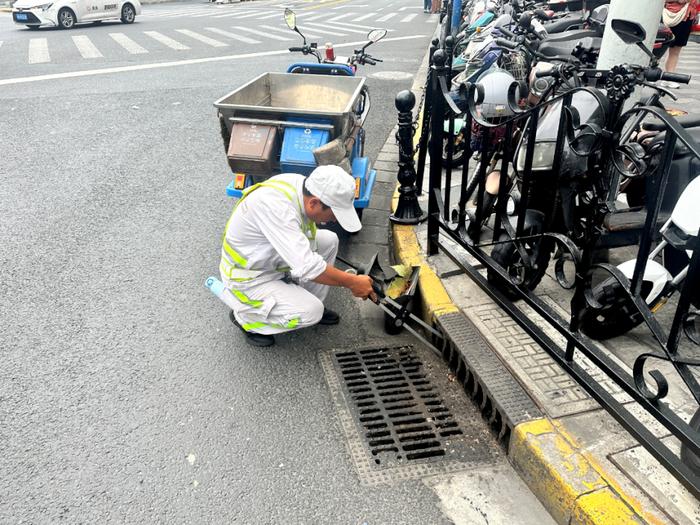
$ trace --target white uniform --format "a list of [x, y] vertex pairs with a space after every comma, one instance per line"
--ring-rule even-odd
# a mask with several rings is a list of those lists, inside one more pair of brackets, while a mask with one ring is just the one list
[[[226, 226], [220, 268], [222, 280], [238, 300], [233, 314], [244, 329], [261, 334], [275, 334], [318, 324], [324, 311], [323, 302], [327, 295], [329, 287], [312, 281], [334, 263], [338, 248], [338, 238], [335, 233], [325, 230], [316, 230], [315, 224], [306, 217], [303, 207], [303, 175], [283, 174], [271, 178], [259, 185], [248, 189], [235, 208]], [[295, 283], [284, 282], [285, 275], [291, 276]]]

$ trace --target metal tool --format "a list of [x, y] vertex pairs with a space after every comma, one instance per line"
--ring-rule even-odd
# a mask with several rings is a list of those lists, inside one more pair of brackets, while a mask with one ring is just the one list
[[378, 299], [374, 302], [390, 317], [397, 328], [404, 328], [436, 354], [442, 357], [442, 351], [429, 341], [407, 322], [413, 323], [439, 339], [444, 340], [443, 334], [410, 312], [408, 308], [410, 301], [399, 302], [387, 296], [385, 291], [387, 286], [398, 276], [395, 272], [389, 277], [378, 262], [378, 254], [375, 253], [367, 264], [359, 265], [351, 262], [337, 255], [336, 259], [353, 270], [359, 275], [368, 275], [372, 280], [372, 287]]

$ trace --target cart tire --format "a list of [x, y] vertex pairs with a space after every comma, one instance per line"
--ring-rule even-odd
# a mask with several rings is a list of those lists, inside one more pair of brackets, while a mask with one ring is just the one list
[[129, 3], [123, 5], [121, 12], [121, 19], [122, 23], [126, 24], [130, 24], [134, 22], [136, 14], [133, 5]]
[[[680, 455], [682, 463], [688, 466], [696, 475], [700, 475], [700, 457], [692, 452], [685, 444], [681, 444]], [[700, 408], [699, 408], [689, 422], [690, 427], [694, 429], [696, 432], [700, 432]]]
[[68, 7], [64, 7], [58, 12], [58, 16], [57, 18], [58, 24], [61, 29], [70, 29], [74, 27], [76, 22], [76, 17], [74, 12]]
[[580, 328], [582, 333], [594, 340], [607, 340], [625, 334], [643, 322], [643, 318], [627, 295], [618, 281], [613, 278], [608, 278], [593, 288], [592, 293], [596, 301], [604, 307], [600, 310], [596, 310], [586, 307], [582, 315]]
[[[553, 246], [549, 239], [542, 239], [536, 269], [525, 270], [525, 275], [522, 284], [518, 287], [524, 290], [533, 291], [538, 285], [544, 276], [548, 266]], [[507, 274], [513, 272], [515, 265], [519, 264], [520, 260], [520, 256], [516, 248], [514, 243], [504, 243], [495, 245], [491, 253], [491, 258], [506, 270]], [[520, 296], [516, 289], [516, 286], [510, 283], [505, 283], [501, 277], [495, 272], [488, 270], [487, 275], [488, 282], [495, 286], [512, 301], [520, 299]], [[528, 251], [532, 251], [533, 246], [526, 241], [525, 247]], [[503, 234], [498, 241], [508, 241], [508, 236]]]

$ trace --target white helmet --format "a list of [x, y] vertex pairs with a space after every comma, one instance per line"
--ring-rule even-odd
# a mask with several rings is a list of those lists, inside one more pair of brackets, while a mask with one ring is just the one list
[[[491, 69], [483, 74], [477, 81], [477, 89], [480, 94], [480, 103], [481, 117], [485, 119], [508, 117], [514, 114], [508, 102], [508, 94], [513, 84], [518, 85], [513, 76], [504, 70], [498, 69]], [[519, 87], [516, 87], [516, 95], [515, 100], [519, 100]]]

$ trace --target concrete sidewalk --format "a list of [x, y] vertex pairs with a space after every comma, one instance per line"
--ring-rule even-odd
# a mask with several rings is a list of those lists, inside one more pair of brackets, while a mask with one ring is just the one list
[[[420, 288], [424, 318], [443, 329], [448, 342], [448, 361], [507, 448], [509, 458], [530, 488], [559, 523], [659, 523], [700, 524], [700, 504], [541, 348], [467, 276], [444, 255], [426, 257], [427, 224], [416, 226], [391, 225], [390, 237], [396, 262], [422, 265]], [[641, 346], [654, 351], [653, 342], [643, 326], [625, 336], [601, 344], [601, 350], [614, 357], [619, 364], [629, 370]], [[609, 379], [601, 377], [601, 383], [643, 421], [674, 450], [679, 450], [679, 442], [641, 409]], [[537, 294], [567, 319], [571, 293], [558, 287], [551, 267]], [[380, 180], [389, 182], [396, 176], [398, 156], [392, 133], [375, 164]], [[694, 401], [678, 379], [667, 399], [677, 412], [689, 420], [696, 407]], [[679, 101], [668, 106], [690, 109], [700, 103], [696, 90], [688, 86], [679, 93]], [[427, 70], [425, 61], [414, 83], [415, 100], [420, 100]], [[532, 311], [531, 318], [555, 341], [564, 339]], [[691, 58], [681, 62], [681, 70], [700, 70], [692, 61], [694, 55], [687, 53]], [[614, 264], [631, 256], [624, 250], [611, 253]], [[591, 373], [596, 369], [583, 358], [576, 358]], [[424, 190], [420, 206], [427, 211], [427, 194]], [[670, 304], [663, 315], [667, 318], [674, 312]], [[674, 378], [674, 372], [668, 371], [667, 378]]]

